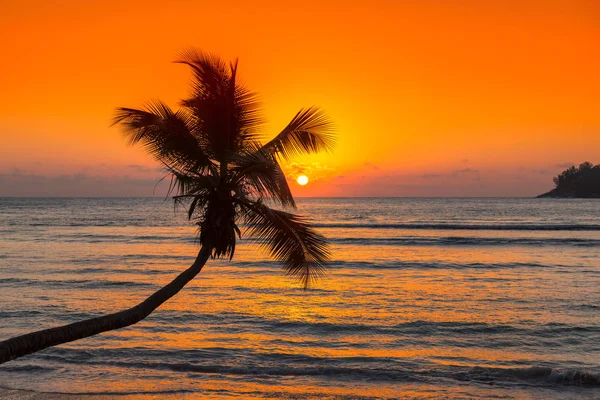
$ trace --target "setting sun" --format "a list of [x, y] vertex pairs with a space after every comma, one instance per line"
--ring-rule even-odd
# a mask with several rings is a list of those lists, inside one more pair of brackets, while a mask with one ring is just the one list
[[308, 177], [304, 175], [302, 175], [297, 178], [297, 182], [298, 184], [303, 186], [307, 184], [309, 181]]

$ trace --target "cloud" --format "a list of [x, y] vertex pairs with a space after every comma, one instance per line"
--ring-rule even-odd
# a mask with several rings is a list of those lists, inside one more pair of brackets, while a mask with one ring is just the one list
[[163, 168], [151, 168], [146, 166], [134, 164], [130, 164], [132, 165], [127, 165], [126, 168], [139, 172], [144, 173], [148, 173], [148, 172], [152, 173], [157, 172], [161, 172]]
[[287, 171], [286, 176], [289, 180], [294, 180], [300, 175], [307, 175], [312, 182], [313, 182], [333, 177], [335, 174], [335, 170], [328, 166], [315, 162], [310, 164], [306, 163], [293, 163], [283, 168]]
[[454, 171], [457, 173], [478, 173], [479, 171], [475, 169], [469, 168], [466, 168], [458, 170]]
[[[552, 186], [551, 176], [557, 172], [550, 168], [527, 167], [519, 172], [518, 166], [501, 170], [480, 169], [472, 167], [449, 170], [429, 170], [409, 172], [366, 169], [362, 163], [358, 169], [340, 171], [321, 163], [293, 163], [284, 167], [287, 179], [294, 180], [301, 174], [306, 174], [312, 182], [321, 181], [321, 184], [313, 186], [309, 195], [320, 196], [488, 196], [535, 195], [549, 190]], [[17, 168], [4, 172], [0, 171], [0, 196], [83, 196], [87, 197], [118, 196], [165, 196], [169, 183], [169, 179], [159, 180], [165, 176], [163, 171], [137, 164], [117, 166], [80, 166], [75, 173], [65, 167], [57, 170], [53, 169], [54, 165], [48, 165], [44, 167], [48, 172], [38, 169], [32, 170], [33, 166]]]
[[470, 168], [466, 168], [457, 170], [447, 173], [426, 173], [421, 175], [420, 177], [427, 180], [438, 179], [458, 179], [465, 175], [470, 176], [470, 174], [474, 174], [473, 179], [479, 179], [479, 170], [474, 169]]
[[[330, 186], [334, 188], [326, 194], [336, 196], [347, 196], [370, 197], [385, 196], [398, 197], [457, 197], [474, 196], [478, 197], [497, 196], [534, 196], [547, 190], [551, 184], [551, 180], [544, 175], [527, 170], [525, 174], [517, 172], [517, 168], [495, 172], [483, 171], [476, 169], [447, 171], [449, 172], [434, 171], [420, 174], [397, 171], [391, 174], [386, 174], [366, 176], [361, 175], [347, 176], [346, 180], [333, 182]], [[522, 179], [515, 179], [516, 175]], [[318, 193], [314, 195], [322, 195]]]
[[560, 168], [565, 169], [570, 167], [576, 164], [568, 162], [566, 162], [564, 163], [558, 163], [553, 165], [554, 168]]
[[0, 196], [71, 196], [75, 197], [132, 196], [149, 196], [158, 195], [163, 196], [166, 192], [166, 187], [164, 183], [158, 184], [159, 179], [155, 177], [147, 178], [132, 177], [128, 175], [100, 176], [80, 172], [72, 174], [66, 174], [47, 176], [24, 172], [16, 169], [9, 173], [0, 174]]

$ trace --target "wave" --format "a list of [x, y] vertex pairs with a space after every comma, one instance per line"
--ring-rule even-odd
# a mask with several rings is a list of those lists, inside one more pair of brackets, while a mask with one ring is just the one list
[[[89, 395], [114, 396], [146, 395], [159, 396], [177, 395], [194, 394], [193, 390], [180, 389], [166, 390], [143, 390], [131, 391], [127, 390], [117, 391], [95, 391], [73, 392], [44, 391], [40, 392], [28, 389], [17, 389], [5, 386], [0, 386], [0, 392], [3, 390], [19, 391], [19, 395], [15, 394], [15, 398], [32, 398], [30, 395], [37, 395], [33, 398], [38, 398], [37, 393], [66, 396], [70, 396], [69, 398], [73, 398], [72, 396], [91, 396]], [[43, 372], [51, 371], [54, 369], [50, 368], [37, 369], [33, 368], [30, 371]], [[8, 371], [18, 372], [18, 368], [11, 367], [5, 369]], [[21, 396], [22, 392], [28, 395], [26, 396]], [[47, 397], [41, 396], [42, 399]], [[211, 391], [205, 389], [204, 391]]]
[[532, 231], [600, 231], [600, 225], [596, 224], [501, 224], [465, 224], [443, 223], [408, 223], [386, 224], [380, 224], [376, 223], [370, 224], [358, 223], [360, 224], [350, 223], [318, 223], [314, 226], [322, 228], [342, 228], [355, 229], [359, 228], [382, 229], [430, 230], [487, 230]]
[[93, 289], [101, 289], [121, 287], [143, 287], [154, 288], [157, 286], [150, 283], [130, 281], [102, 280], [90, 279], [75, 279], [53, 280], [40, 280], [24, 278], [0, 278], [0, 285], [6, 284], [14, 286], [22, 286], [29, 287], [32, 285], [43, 288], [52, 287], [84, 288]]
[[[330, 271], [344, 275], [343, 269], [360, 270], [402, 270], [406, 269], [415, 270], [469, 270], [474, 269], [497, 270], [529, 268], [544, 269], [554, 269], [558, 268], [566, 271], [571, 270], [581, 272], [582, 265], [554, 264], [549, 264], [526, 262], [484, 263], [479, 262], [465, 263], [458, 263], [438, 261], [403, 261], [399, 260], [391, 261], [378, 261], [374, 262], [364, 261], [350, 261], [335, 259], [330, 262]], [[233, 267], [258, 269], [270, 274], [282, 267], [279, 262], [270, 260], [258, 261], [236, 261], [234, 260], [230, 262], [222, 261], [223, 265], [228, 265]], [[252, 273], [257, 273], [262, 271], [252, 271]], [[355, 272], [348, 271], [349, 275]], [[318, 289], [312, 288], [311, 292]]]
[[[600, 224], [523, 223], [464, 223], [440, 222], [430, 223], [426, 222], [420, 223], [377, 223], [329, 222], [327, 223], [315, 223], [314, 226], [321, 228], [370, 229], [394, 229], [417, 230], [480, 230], [523, 231], [600, 231]], [[157, 221], [127, 221], [91, 220], [86, 222], [42, 221], [26, 223], [19, 221], [8, 221], [4, 225], [12, 226], [47, 227], [138, 227], [185, 228], [191, 226], [186, 224]], [[153, 240], [152, 236], [145, 236], [141, 235], [139, 240]]]
[[[464, 270], [475, 269], [498, 270], [510, 269], [531, 268], [578, 268], [577, 266], [561, 265], [557, 264], [553, 265], [537, 263], [515, 262], [505, 263], [466, 263], [434, 262], [404, 261], [380, 262], [334, 260], [332, 263], [332, 269], [339, 267], [353, 269], [373, 269], [377, 270], [382, 269], [404, 269], [427, 270]], [[245, 264], [242, 261], [238, 264]], [[258, 263], [247, 263], [250, 264], [260, 264]]]
[[71, 234], [54, 233], [37, 239], [39, 241], [58, 240], [64, 242], [75, 242], [84, 241], [92, 243], [99, 242], [141, 243], [148, 242], [153, 242], [157, 241], [161, 242], [198, 243], [197, 239], [190, 230], [190, 234], [186, 235], [171, 235], [167, 236], [163, 235], [142, 235], [138, 236], [134, 235], [118, 235], [96, 234], [79, 233]]
[[549, 382], [570, 385], [587, 385], [596, 387], [600, 387], [600, 374], [582, 369], [578, 369], [542, 367], [530, 367], [528, 368], [520, 368], [506, 369], [506, 373], [513, 375], [519, 378], [528, 378], [543, 379]]
[[392, 325], [346, 324], [323, 322], [281, 321], [274, 321], [264, 320], [268, 325], [268, 329], [272, 331], [289, 332], [301, 332], [305, 334], [320, 335], [351, 334], [380, 334], [394, 336], [401, 335], [423, 337], [427, 336], [445, 338], [463, 335], [479, 335], [498, 336], [509, 335], [533, 337], [538, 338], [538, 340], [560, 338], [573, 333], [586, 334], [600, 334], [600, 326], [578, 326], [565, 324], [553, 323], [530, 327], [526, 327], [510, 325], [469, 322], [448, 322], [414, 321]]
[[42, 366], [30, 364], [22, 365], [14, 365], [8, 364], [10, 365], [3, 366], [0, 370], [8, 372], [21, 372], [39, 374], [39, 373], [52, 372], [54, 368], [46, 366]]
[[492, 238], [486, 237], [459, 237], [455, 236], [439, 237], [414, 237], [368, 238], [331, 238], [330, 242], [338, 244], [369, 245], [422, 246], [527, 246], [565, 246], [588, 247], [595, 247], [600, 246], [600, 240], [577, 238], [514, 238], [496, 237]]
[[[420, 320], [388, 325], [361, 323], [290, 321], [274, 319], [234, 312], [225, 312], [218, 314], [208, 314], [197, 312], [186, 312], [169, 310], [152, 314], [152, 324], [139, 325], [135, 328], [139, 331], [154, 333], [163, 332], [166, 326], [170, 330], [182, 331], [195, 330], [201, 325], [205, 330], [236, 335], [250, 331], [278, 333], [284, 338], [290, 335], [301, 336], [310, 342], [315, 337], [323, 339], [322, 345], [326, 347], [327, 342], [333, 338], [349, 336], [374, 336], [381, 335], [397, 339], [399, 343], [416, 340], [438, 343], [445, 340], [446, 345], [461, 346], [468, 337], [478, 339], [484, 336], [488, 339], [482, 342], [478, 341], [479, 346], [492, 348], [503, 347], [526, 346], [528, 342], [535, 347], [556, 343], [566, 339], [591, 338], [600, 335], [600, 325], [578, 325], [555, 323], [528, 325], [493, 324], [481, 322], [432, 321]], [[0, 318], [44, 318], [48, 316], [71, 319], [95, 317], [89, 313], [82, 314], [71, 309], [67, 310], [55, 310], [51, 313], [34, 311], [0, 311]]]
[[497, 347], [500, 340], [503, 346], [523, 346], [521, 339], [536, 340], [531, 344], [537, 346], [574, 336], [592, 336], [600, 334], [600, 325], [575, 325], [556, 323], [551, 323], [528, 326], [522, 325], [494, 324], [478, 322], [428, 321], [420, 320], [388, 325], [359, 323], [315, 322], [273, 319], [241, 313], [227, 312], [216, 314], [207, 314], [191, 312], [179, 312], [171, 310], [153, 315], [153, 325], [141, 326], [137, 329], [155, 333], [161, 330], [163, 326], [179, 329], [203, 325], [207, 329], [229, 334], [245, 333], [249, 330], [279, 333], [283, 335], [302, 335], [307, 338], [330, 338], [356, 335], [360, 336], [381, 335], [398, 338], [399, 342], [416, 338], [420, 340], [450, 340], [457, 346], [468, 336], [479, 338], [485, 335], [489, 340], [478, 344], [484, 347]]
[[[523, 246], [561, 246], [594, 247], [600, 246], [600, 240], [583, 238], [568, 238], [550, 237], [546, 238], [506, 237], [480, 237], [458, 236], [441, 236], [437, 237], [419, 236], [389, 237], [337, 237], [329, 235], [329, 239], [332, 243], [341, 244], [366, 245], [430, 246], [506, 246], [510, 245]], [[41, 237], [33, 240], [42, 241], [54, 240], [67, 243], [73, 242], [100, 243], [110, 242], [131, 244], [152, 242], [169, 243], [184, 243], [192, 245], [198, 245], [198, 239], [192, 235], [172, 236], [137, 236], [115, 235], [76, 234], [64, 235], [57, 234]], [[261, 242], [248, 238], [242, 238], [243, 242], [252, 244]], [[29, 236], [25, 238], [14, 238], [10, 241], [17, 241], [32, 240]], [[170, 255], [166, 257], [180, 259], [183, 257], [175, 257]], [[156, 257], [146, 255], [146, 259]]]
[[24, 310], [22, 311], [0, 311], [0, 319], [9, 318], [30, 318], [39, 316], [44, 314], [40, 311], [30, 310]]
[[[45, 361], [43, 366], [11, 364], [0, 366], [0, 371], [9, 372], [19, 372], [33, 370], [45, 372], [52, 368], [59, 369], [66, 364], [116, 367], [130, 369], [167, 371], [190, 374], [210, 374], [259, 377], [310, 377], [323, 378], [336, 377], [360, 381], [383, 382], [438, 382], [443, 379], [448, 380], [476, 382], [488, 384], [525, 383], [532, 385], [549, 386], [556, 385], [574, 385], [584, 387], [600, 388], [600, 373], [588, 369], [548, 366], [506, 367], [492, 366], [460, 365], [427, 361], [405, 360], [401, 358], [385, 357], [315, 357], [299, 354], [271, 353], [257, 353], [244, 349], [224, 349], [220, 352], [189, 351], [154, 351], [141, 348], [125, 349], [75, 349], [57, 348], [34, 356]], [[125, 351], [130, 356], [123, 359]], [[242, 365], [238, 360], [244, 360]]]

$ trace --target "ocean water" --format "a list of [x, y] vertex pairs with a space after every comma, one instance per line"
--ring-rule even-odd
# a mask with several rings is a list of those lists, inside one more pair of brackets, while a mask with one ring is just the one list
[[[312, 217], [319, 229], [332, 242], [333, 260], [329, 274], [306, 292], [254, 244], [241, 240], [233, 261], [212, 260], [183, 291], [137, 325], [46, 350], [0, 366], [0, 387], [57, 393], [97, 394], [124, 399], [198, 398], [473, 399], [600, 399], [600, 200], [505, 199], [372, 199], [299, 199], [299, 212]], [[120, 310], [139, 302], [190, 265], [198, 251], [194, 230], [182, 212], [175, 213], [172, 204], [161, 199], [100, 198], [96, 199], [0, 199], [0, 339]]]

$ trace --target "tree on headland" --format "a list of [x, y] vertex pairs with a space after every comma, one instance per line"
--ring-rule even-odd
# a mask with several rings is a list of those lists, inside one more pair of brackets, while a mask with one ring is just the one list
[[209, 258], [233, 257], [237, 239], [243, 234], [258, 241], [284, 268], [287, 274], [298, 277], [305, 288], [325, 271], [329, 254], [326, 239], [314, 230], [304, 217], [269, 207], [272, 203], [283, 208], [297, 208], [279, 161], [297, 155], [332, 150], [335, 141], [331, 121], [322, 111], [313, 107], [300, 110], [281, 132], [265, 144], [261, 143], [262, 114], [255, 94], [240, 84], [237, 75], [237, 61], [227, 64], [217, 56], [191, 50], [184, 53], [178, 62], [189, 66], [193, 72], [192, 95], [181, 102], [181, 108], [175, 111], [160, 101], [148, 103], [144, 109], [118, 108], [113, 123], [121, 125], [130, 144], [140, 144], [164, 167], [171, 179], [169, 191], [175, 202], [187, 206], [188, 218], [198, 225], [200, 250], [193, 264], [168, 284], [134, 307], [112, 314], [20, 336], [0, 342], [0, 364], [43, 349], [134, 324], [142, 320], [163, 303], [176, 294], [199, 273]]
[[564, 197], [587, 198], [600, 198], [600, 164], [596, 165], [586, 161], [582, 163], [577, 167], [573, 165], [562, 172], [553, 179], [556, 188], [537, 197]]

